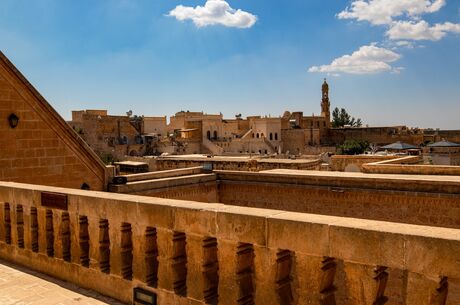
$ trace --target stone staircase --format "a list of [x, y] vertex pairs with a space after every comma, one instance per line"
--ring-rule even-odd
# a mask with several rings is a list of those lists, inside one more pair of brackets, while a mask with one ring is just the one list
[[223, 148], [218, 146], [209, 140], [205, 138], [203, 138], [202, 145], [205, 150], [214, 155], [221, 155], [224, 153], [224, 149]]
[[252, 129], [249, 129], [241, 138], [241, 139], [245, 139], [251, 135], [252, 133]]
[[263, 140], [265, 144], [266, 144], [269, 149], [269, 152], [272, 153], [276, 153], [277, 151], [272, 143], [265, 137], [263, 137]]

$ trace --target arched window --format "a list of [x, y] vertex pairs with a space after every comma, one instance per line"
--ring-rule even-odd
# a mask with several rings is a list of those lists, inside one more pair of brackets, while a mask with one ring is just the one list
[[278, 140], [278, 135], [279, 134], [275, 133], [275, 140]]
[[218, 137], [217, 131], [214, 131], [213, 136], [214, 134], [214, 139], [217, 139]]
[[264, 136], [264, 133], [261, 133], [261, 138], [265, 137]]
[[273, 133], [270, 133], [269, 135], [269, 139], [272, 140], [273, 140]]
[[259, 138], [259, 133], [257, 133], [256, 136], [256, 138]]
[[210, 140], [211, 138], [211, 133], [208, 129], [207, 134], [207, 139]]

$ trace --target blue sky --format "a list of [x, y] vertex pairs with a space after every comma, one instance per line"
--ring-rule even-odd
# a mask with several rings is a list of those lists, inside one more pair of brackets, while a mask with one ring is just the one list
[[[328, 77], [332, 107], [344, 107], [354, 116], [361, 117], [364, 123], [373, 126], [404, 124], [414, 127], [437, 127], [447, 129], [460, 129], [460, 0], [377, 0], [329, 1], [311, 0], [269, 1], [209, 0], [224, 11], [209, 11], [205, 0], [163, 0], [0, 0], [0, 48], [63, 116], [68, 120], [72, 109], [107, 109], [114, 114], [122, 114], [131, 109], [134, 113], [154, 116], [171, 115], [180, 110], [201, 111], [222, 114], [231, 119], [235, 114], [280, 116], [284, 111], [303, 111], [307, 115], [320, 112], [321, 84], [324, 77]], [[388, 6], [388, 1], [398, 3], [398, 7]]]

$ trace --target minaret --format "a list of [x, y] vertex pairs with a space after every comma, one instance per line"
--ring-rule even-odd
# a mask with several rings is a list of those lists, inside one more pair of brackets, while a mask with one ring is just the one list
[[326, 81], [326, 77], [322, 86], [322, 93], [321, 112], [321, 116], [325, 117], [326, 118], [326, 122], [329, 128], [330, 124], [330, 110], [329, 91], [329, 87], [327, 82]]

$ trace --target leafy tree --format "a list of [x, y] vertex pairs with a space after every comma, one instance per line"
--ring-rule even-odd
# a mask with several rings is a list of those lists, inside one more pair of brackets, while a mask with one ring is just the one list
[[332, 114], [332, 127], [336, 128], [343, 127], [347, 125], [354, 127], [360, 127], [362, 126], [362, 122], [360, 118], [356, 119], [349, 114], [348, 113], [344, 108], [339, 109], [337, 106], [333, 111]]
[[369, 144], [367, 141], [359, 140], [346, 140], [342, 145], [338, 147], [338, 154], [349, 155], [353, 155], [362, 154], [369, 148]]

